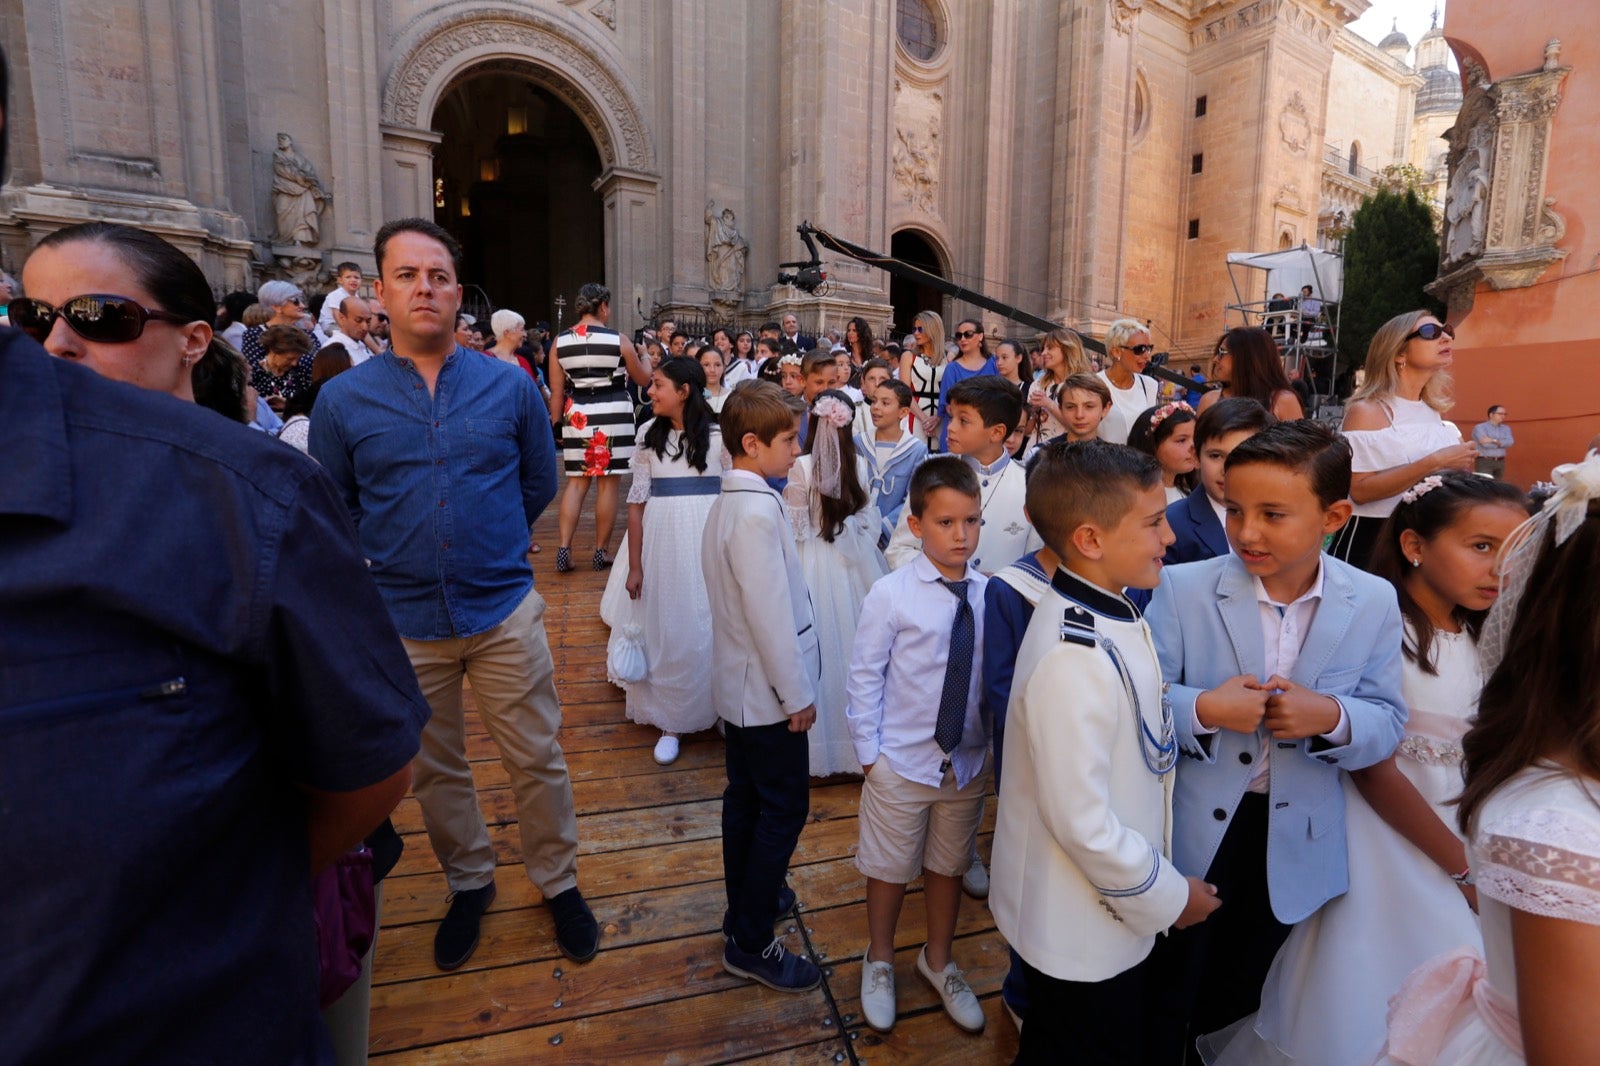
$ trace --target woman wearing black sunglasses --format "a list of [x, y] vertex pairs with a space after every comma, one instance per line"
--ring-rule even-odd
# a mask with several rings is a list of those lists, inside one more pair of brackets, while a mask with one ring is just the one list
[[1108, 328], [1105, 340], [1108, 364], [1097, 376], [1107, 385], [1112, 397], [1112, 406], [1100, 424], [1098, 432], [1100, 439], [1126, 445], [1132, 424], [1143, 411], [1155, 406], [1159, 398], [1159, 391], [1155, 381], [1141, 373], [1151, 359], [1153, 348], [1149, 332], [1144, 324], [1134, 319], [1126, 318], [1114, 321]]
[[22, 271], [28, 297], [10, 303], [11, 324], [32, 336], [54, 356], [79, 361], [104, 376], [208, 406], [238, 421], [243, 414], [243, 375], [236, 372], [238, 356], [212, 334], [216, 301], [202, 271], [188, 256], [158, 236], [118, 224], [98, 222], [69, 227], [50, 234], [33, 250]]
[[1450, 375], [1452, 331], [1430, 312], [1417, 310], [1394, 317], [1378, 329], [1369, 345], [1362, 386], [1352, 395], [1341, 428], [1351, 447], [1353, 517], [1335, 537], [1329, 553], [1365, 569], [1380, 528], [1405, 491], [1429, 475], [1448, 469], [1472, 470], [1477, 446], [1462, 440], [1459, 428], [1441, 416], [1453, 406]]

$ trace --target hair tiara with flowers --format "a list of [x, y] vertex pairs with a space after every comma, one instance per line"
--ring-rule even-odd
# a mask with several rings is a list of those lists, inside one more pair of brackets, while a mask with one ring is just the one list
[[1184, 401], [1174, 401], [1158, 407], [1152, 415], [1149, 428], [1153, 431], [1170, 416], [1180, 411], [1188, 412], [1190, 415], [1194, 414], [1193, 408]]
[[1429, 475], [1402, 493], [1400, 497], [1401, 503], [1412, 504], [1433, 490], [1442, 487], [1443, 481], [1439, 475]]
[[803, 363], [802, 358], [796, 354], [790, 353], [781, 356], [778, 364], [780, 367], [789, 366], [801, 367]]

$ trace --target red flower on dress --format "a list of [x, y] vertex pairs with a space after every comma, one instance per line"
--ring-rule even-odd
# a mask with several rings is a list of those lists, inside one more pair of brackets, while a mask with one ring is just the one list
[[568, 419], [569, 425], [574, 429], [580, 432], [587, 428], [588, 422], [588, 418], [585, 412], [580, 409], [571, 409], [569, 406]]
[[612, 455], [608, 443], [609, 439], [604, 431], [597, 428], [584, 452], [585, 469], [583, 475], [591, 477], [608, 476]]
[[587, 331], [587, 325], [584, 323], [580, 323], [573, 327], [572, 333], [581, 338], [586, 337]]
[[568, 395], [564, 401], [563, 414], [565, 415], [570, 413], [575, 405], [572, 396]]

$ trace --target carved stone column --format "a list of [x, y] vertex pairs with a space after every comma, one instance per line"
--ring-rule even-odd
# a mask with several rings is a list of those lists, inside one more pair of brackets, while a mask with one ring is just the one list
[[605, 275], [612, 291], [612, 327], [627, 336], [644, 324], [652, 303], [650, 285], [660, 275], [655, 237], [659, 224], [661, 182], [656, 176], [611, 166], [596, 180], [595, 187], [602, 197], [605, 222]]
[[339, 261], [356, 260], [370, 273], [374, 266], [371, 253], [374, 236], [383, 220], [382, 149], [373, 132], [380, 127], [380, 107], [377, 56], [375, 0], [323, 0], [323, 18], [328, 76], [329, 143], [332, 208], [325, 223], [330, 268]]
[[1446, 225], [1441, 275], [1427, 290], [1446, 300], [1456, 318], [1470, 310], [1476, 285], [1480, 280], [1496, 290], [1526, 287], [1536, 282], [1550, 266], [1566, 257], [1569, 251], [1556, 245], [1565, 235], [1565, 222], [1554, 209], [1555, 200], [1545, 196], [1551, 123], [1561, 100], [1560, 87], [1571, 68], [1557, 65], [1560, 41], [1549, 42], [1543, 68], [1488, 84], [1482, 69], [1469, 62], [1465, 73], [1470, 83], [1459, 121], [1450, 131], [1449, 182], [1445, 207]]

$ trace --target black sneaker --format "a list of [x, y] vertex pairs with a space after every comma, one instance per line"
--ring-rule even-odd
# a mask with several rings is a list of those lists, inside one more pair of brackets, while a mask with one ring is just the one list
[[[781, 921], [787, 917], [791, 917], [797, 902], [796, 893], [785, 883], [780, 889], [778, 897], [778, 913], [775, 921]], [[725, 937], [732, 937], [731, 916], [725, 909], [722, 925], [722, 932]]]
[[452, 895], [449, 908], [436, 933], [434, 948], [435, 962], [439, 969], [446, 971], [456, 970], [470, 958], [479, 942], [481, 918], [495, 898], [496, 888], [492, 882], [478, 889], [458, 891]]
[[580, 963], [589, 961], [597, 954], [599, 941], [599, 927], [594, 915], [578, 889], [573, 887], [545, 901], [554, 918], [557, 944], [561, 952], [572, 961]]
[[775, 939], [759, 954], [744, 952], [731, 937], [726, 940], [723, 964], [725, 970], [732, 974], [753, 980], [780, 992], [805, 992], [819, 987], [821, 976], [818, 967], [809, 960], [787, 950], [779, 939]]

